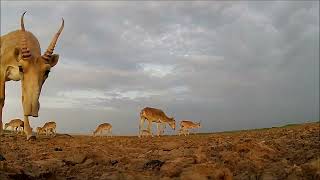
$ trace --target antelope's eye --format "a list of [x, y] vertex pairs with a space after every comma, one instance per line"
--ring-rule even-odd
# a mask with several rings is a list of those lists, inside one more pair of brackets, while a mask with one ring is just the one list
[[19, 72], [23, 73], [23, 70], [22, 66], [19, 66]]
[[50, 70], [46, 70], [45, 72], [45, 76], [48, 76], [50, 72]]

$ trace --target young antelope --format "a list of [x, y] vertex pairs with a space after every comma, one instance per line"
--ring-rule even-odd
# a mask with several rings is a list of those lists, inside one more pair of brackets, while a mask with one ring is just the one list
[[10, 122], [5, 124], [5, 129], [8, 129], [6, 128], [11, 127], [16, 133], [23, 132], [24, 128], [24, 122], [20, 119], [12, 119]]
[[183, 133], [186, 137], [186, 133], [188, 135], [190, 134], [189, 130], [193, 129], [197, 129], [201, 128], [201, 121], [197, 123], [193, 122], [189, 120], [183, 120], [180, 122], [180, 126], [179, 135]]
[[[39, 130], [40, 134], [41, 134], [45, 132], [46, 136], [48, 136], [50, 132], [51, 135], [56, 135], [56, 123], [52, 121], [50, 122], [46, 122], [43, 127], [39, 129], [40, 131]], [[37, 130], [38, 132], [38, 127]]]

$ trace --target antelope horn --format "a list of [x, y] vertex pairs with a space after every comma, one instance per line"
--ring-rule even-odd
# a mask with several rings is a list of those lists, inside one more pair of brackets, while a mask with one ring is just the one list
[[29, 48], [27, 46], [26, 31], [25, 32], [24, 21], [24, 16], [26, 12], [26, 11], [22, 14], [21, 19], [21, 28], [22, 32], [21, 47], [22, 55], [22, 59], [26, 60], [30, 58], [28, 57], [31, 57], [31, 54]]
[[62, 24], [60, 28], [53, 38], [48, 48], [42, 57], [43, 59], [48, 60], [50, 59], [52, 55], [56, 44], [60, 34], [61, 34], [62, 31], [64, 27], [64, 20], [62, 17]]

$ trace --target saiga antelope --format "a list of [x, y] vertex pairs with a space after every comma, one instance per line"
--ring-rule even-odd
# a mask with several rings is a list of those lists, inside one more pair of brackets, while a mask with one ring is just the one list
[[38, 117], [39, 107], [40, 109], [39, 98], [43, 84], [48, 77], [51, 68], [57, 64], [59, 58], [59, 54], [53, 54], [54, 49], [58, 39], [64, 27], [64, 21], [62, 18], [62, 25], [51, 41], [51, 42], [46, 51], [41, 55], [40, 45], [37, 38], [30, 32], [25, 30], [24, 21], [24, 16], [26, 12], [24, 12], [21, 17], [21, 29], [19, 30], [13, 31], [5, 35], [1, 36], [0, 40], [1, 44], [0, 59], [0, 136], [3, 130], [2, 123], [2, 115], [5, 99], [5, 85], [6, 81], [17, 81], [21, 80], [22, 88], [22, 101], [24, 116], [24, 132], [29, 140], [32, 136], [32, 129], [29, 123], [29, 116]]
[[175, 121], [173, 117], [169, 118], [162, 110], [154, 108], [149, 107], [145, 107], [147, 108], [142, 109], [140, 113], [140, 117], [139, 132], [139, 136], [140, 138], [142, 128], [146, 119], [148, 122], [148, 131], [151, 132], [151, 128], [152, 122], [158, 123], [157, 124], [157, 135], [160, 136], [160, 130], [159, 125], [167, 123], [174, 131], [176, 126]]
[[99, 125], [93, 133], [93, 136], [97, 136], [95, 135], [99, 133], [100, 135], [101, 136], [103, 132], [103, 131], [107, 131], [108, 136], [110, 135], [112, 138], [112, 125], [108, 123], [103, 123]]
[[23, 132], [24, 126], [24, 122], [20, 119], [12, 119], [10, 122], [5, 124], [5, 129], [9, 128], [7, 127], [12, 127], [12, 128], [17, 134], [19, 131]]
[[180, 122], [180, 126], [179, 135], [182, 133], [186, 136], [187, 133], [189, 135], [190, 134], [189, 130], [192, 129], [199, 129], [201, 126], [201, 121], [197, 123], [195, 123], [189, 120], [183, 120]]
[[51, 135], [56, 135], [56, 123], [52, 121], [50, 122], [46, 122], [43, 127], [37, 127], [37, 134], [39, 135], [45, 133], [46, 135], [47, 136], [48, 136], [50, 132]]

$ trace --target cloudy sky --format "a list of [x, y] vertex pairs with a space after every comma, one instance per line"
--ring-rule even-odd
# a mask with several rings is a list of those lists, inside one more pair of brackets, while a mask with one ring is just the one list
[[[268, 127], [319, 120], [319, 1], [285, 2], [260, 2], [256, 1], [226, 2], [143, 2], [113, 2], [109, 1], [87, 2], [83, 1], [51, 2], [15, 2], [1, 1], [1, 36], [19, 28], [19, 18], [24, 10], [28, 11], [25, 17], [25, 27], [38, 38], [43, 50], [46, 49], [52, 37], [59, 27], [63, 16], [65, 20], [65, 27], [54, 53], [60, 54], [59, 63], [53, 69], [45, 84], [40, 98], [41, 108], [39, 118], [31, 118], [31, 124], [35, 127], [49, 120], [56, 120], [59, 132], [90, 133], [100, 122], [112, 122], [115, 134], [137, 134], [139, 110], [147, 106], [163, 109], [169, 116], [174, 116], [178, 121], [182, 119], [202, 120], [203, 125], [202, 132]], [[9, 82], [6, 86], [6, 102], [4, 110], [4, 121], [22, 115], [20, 82]]]

